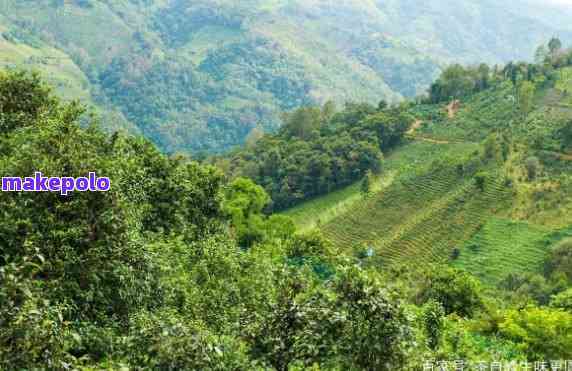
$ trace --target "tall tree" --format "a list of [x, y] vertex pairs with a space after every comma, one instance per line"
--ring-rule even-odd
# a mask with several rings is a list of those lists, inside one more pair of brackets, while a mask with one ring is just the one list
[[292, 137], [296, 137], [303, 140], [309, 139], [314, 130], [319, 129], [321, 123], [322, 113], [319, 107], [303, 107], [294, 111], [283, 115], [284, 124], [283, 129], [286, 132]]
[[360, 191], [361, 193], [363, 198], [368, 198], [371, 192], [371, 185], [373, 176], [371, 170], [367, 170], [366, 174], [362, 180], [360, 187]]
[[549, 54], [549, 52], [546, 46], [545, 45], [541, 45], [536, 49], [535, 54], [535, 63], [539, 65], [541, 65], [545, 63], [546, 59]]
[[560, 39], [556, 37], [554, 37], [549, 41], [548, 46], [550, 53], [553, 57], [560, 51], [562, 47], [562, 43]]
[[521, 81], [518, 87], [518, 101], [520, 110], [523, 115], [527, 115], [531, 110], [533, 105], [534, 95], [536, 90], [535, 86], [532, 82], [528, 81]]

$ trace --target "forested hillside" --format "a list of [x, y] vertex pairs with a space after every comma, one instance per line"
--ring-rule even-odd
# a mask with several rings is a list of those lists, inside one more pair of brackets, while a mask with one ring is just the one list
[[217, 158], [210, 158], [231, 177], [240, 176], [248, 177], [264, 187], [272, 199], [271, 209], [277, 211], [293, 206], [303, 201], [348, 185], [366, 176], [371, 176], [383, 172], [383, 154], [400, 145], [406, 132], [413, 123], [413, 117], [407, 111], [409, 107], [405, 104], [390, 108], [384, 100], [376, 107], [366, 103], [358, 104], [347, 104], [342, 111], [336, 113], [336, 108], [331, 102], [321, 108], [315, 107], [301, 108], [284, 116], [284, 124], [276, 135], [256, 136], [248, 136], [246, 147]]
[[[112, 181], [108, 192], [74, 192], [65, 196], [50, 192], [0, 192], [0, 369], [316, 370], [416, 370], [460, 367], [479, 369], [485, 364], [524, 369], [549, 359], [553, 368], [572, 358], [572, 186], [571, 182], [572, 124], [572, 53], [554, 38], [539, 51], [540, 63], [510, 63], [502, 68], [451, 66], [432, 84], [429, 95], [407, 104], [349, 104], [336, 110], [332, 104], [298, 109], [284, 116], [286, 124], [275, 136], [250, 135], [247, 148], [211, 160], [224, 170], [177, 155], [167, 156], [145, 138], [100, 131], [97, 118], [87, 115], [81, 104], [59, 100], [38, 76], [20, 71], [0, 71], [0, 177], [26, 177], [40, 170], [47, 176], [83, 176], [92, 171]], [[281, 214], [270, 214], [269, 209], [299, 204]], [[296, 185], [277, 192], [274, 184]], [[262, 181], [263, 187], [240, 174]], [[299, 174], [287, 166], [301, 166]], [[335, 170], [315, 176], [322, 169]]]
[[0, 61], [1, 65], [40, 69], [63, 96], [81, 98], [103, 110], [106, 128], [124, 128], [134, 133], [142, 133], [166, 152], [220, 152], [242, 142], [253, 129], [273, 131], [281, 124], [280, 113], [305, 105], [323, 104], [331, 100], [341, 105], [348, 101], [376, 103], [382, 98], [391, 103], [423, 92], [446, 64], [453, 61], [498, 63], [530, 57], [536, 45], [557, 34], [565, 40], [572, 40], [567, 8], [544, 6], [525, 0], [505, 2], [464, 0], [415, 1], [281, 1], [262, 0], [242, 1], [209, 0], [189, 1], [182, 0], [126, 1], [102, 0], [3, 0], [0, 4]]
[[[572, 51], [562, 47], [561, 41], [555, 38], [537, 49], [537, 63], [509, 63], [499, 69], [482, 64], [474, 68], [452, 65], [431, 85], [428, 96], [399, 108], [411, 118], [409, 128], [396, 148], [384, 151], [384, 159], [374, 166], [380, 170], [368, 174], [351, 185], [298, 204], [282, 213], [293, 218], [299, 228], [309, 231], [321, 231], [328, 242], [362, 260], [362, 264], [384, 270], [401, 267], [415, 262], [420, 265], [445, 264], [475, 275], [489, 291], [522, 308], [532, 304], [559, 307], [558, 298], [569, 296], [570, 278], [561, 272], [555, 273], [554, 267], [569, 264], [569, 246], [572, 235], [572, 78]], [[240, 174], [251, 169], [243, 164], [238, 166]], [[253, 179], [266, 180], [259, 170]], [[345, 130], [351, 132], [356, 125], [348, 123]], [[258, 155], [257, 163], [264, 164], [264, 156]], [[365, 117], [357, 126], [363, 125], [372, 118]], [[288, 172], [285, 168], [273, 170], [279, 174]], [[243, 150], [241, 157], [257, 151]], [[522, 342], [527, 335], [517, 335]], [[272, 188], [261, 182], [270, 192]], [[564, 259], [556, 264], [553, 259]]]
[[[147, 140], [100, 132], [95, 122], [82, 129], [78, 121], [84, 111], [78, 104], [60, 102], [35, 76], [14, 72], [0, 74], [0, 168], [3, 176], [26, 176], [38, 169], [51, 176], [80, 176], [91, 170], [111, 178], [111, 191], [76, 193], [65, 196], [52, 193], [0, 192], [0, 367], [4, 369], [157, 369], [268, 370], [342, 369], [411, 370], [463, 361], [468, 367], [486, 364], [527, 365], [539, 359], [570, 359], [572, 323], [570, 257], [572, 253], [570, 219], [566, 210], [570, 202], [569, 171], [565, 162], [525, 163], [526, 172], [500, 184], [492, 175], [474, 174], [479, 168], [491, 170], [506, 161], [498, 141], [490, 141], [480, 153], [479, 146], [461, 143], [452, 156], [443, 156], [451, 139], [415, 135], [416, 142], [401, 144], [389, 156], [381, 176], [396, 172], [396, 189], [388, 181], [377, 187], [362, 187], [363, 198], [346, 213], [325, 221], [323, 238], [319, 232], [299, 233], [289, 217], [262, 213], [270, 199], [263, 189], [244, 177], [227, 182], [219, 170], [178, 157], [166, 158]], [[475, 235], [462, 247], [451, 249], [448, 260], [432, 259], [460, 235], [446, 228], [461, 215], [466, 207], [481, 207], [467, 216], [487, 218], [487, 211], [508, 203], [512, 189], [548, 187], [537, 166], [558, 191], [544, 200], [559, 196], [560, 208], [526, 208], [538, 226], [493, 217], [481, 227], [475, 224]], [[357, 245], [350, 240], [366, 226], [386, 227], [381, 221], [401, 222], [406, 231], [418, 233], [424, 221], [440, 223], [429, 226], [440, 237], [403, 240], [400, 247], [386, 251], [390, 244]], [[332, 239], [332, 227], [344, 228], [349, 217], [366, 211], [370, 202], [386, 202], [375, 214], [362, 214], [351, 230]], [[554, 131], [563, 151], [569, 150], [569, 128], [565, 124]], [[505, 265], [493, 275], [487, 268], [506, 264], [511, 253], [516, 260], [525, 258], [528, 265]], [[525, 244], [500, 245], [509, 230]], [[535, 218], [555, 216], [551, 234], [538, 234], [550, 230]], [[493, 89], [471, 98], [473, 108]], [[393, 232], [383, 235], [396, 243]]]

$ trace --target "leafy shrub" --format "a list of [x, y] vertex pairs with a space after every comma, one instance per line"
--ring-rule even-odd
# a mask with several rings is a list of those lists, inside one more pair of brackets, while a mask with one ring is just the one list
[[446, 314], [456, 313], [461, 316], [470, 317], [483, 308], [483, 304], [480, 283], [468, 273], [453, 268], [436, 266], [426, 271], [416, 294], [416, 303], [423, 304], [433, 300], [441, 304]]
[[564, 240], [559, 243], [551, 250], [550, 255], [546, 263], [546, 267], [545, 267], [547, 275], [554, 275], [560, 273], [564, 274], [568, 279], [568, 280], [572, 281], [572, 239], [569, 238]]
[[505, 321], [500, 324], [501, 334], [519, 343], [530, 359], [567, 359], [572, 357], [572, 314], [557, 309], [545, 308], [529, 307], [523, 310], [509, 310], [506, 314]]
[[538, 158], [536, 157], [528, 157], [525, 162], [526, 172], [527, 170], [527, 176], [529, 181], [535, 180], [538, 174], [540, 167], [540, 162]]
[[554, 308], [559, 308], [567, 311], [572, 313], [572, 288], [567, 290], [551, 297], [550, 306]]

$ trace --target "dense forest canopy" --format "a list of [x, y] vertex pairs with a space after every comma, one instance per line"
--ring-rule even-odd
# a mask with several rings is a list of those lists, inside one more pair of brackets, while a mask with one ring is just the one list
[[328, 103], [321, 108], [315, 107], [301, 108], [284, 116], [284, 123], [278, 134], [265, 136], [255, 141], [248, 141], [245, 149], [215, 160], [219, 167], [226, 168], [228, 174], [248, 177], [264, 187], [273, 200], [273, 209], [278, 210], [286, 208], [318, 195], [346, 186], [362, 178], [369, 171], [378, 174], [383, 171], [383, 154], [399, 144], [408, 128], [413, 124], [413, 118], [406, 111], [406, 105], [389, 108], [385, 102], [381, 102], [378, 107], [367, 104], [347, 104], [342, 111], [336, 112], [334, 103]]

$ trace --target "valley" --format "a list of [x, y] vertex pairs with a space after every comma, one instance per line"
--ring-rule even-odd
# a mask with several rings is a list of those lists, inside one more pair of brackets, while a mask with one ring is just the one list
[[[0, 0], [0, 177], [6, 185], [0, 193], [0, 370], [253, 370], [257, 371], [426, 370], [563, 370], [572, 367], [572, 99], [572, 7], [560, 1], [520, 0], [240, 0]], [[34, 173], [45, 183], [38, 191], [17, 184]], [[89, 187], [87, 176], [98, 174], [105, 186]]]
[[261, 0], [241, 2], [202, 0], [190, 3], [186, 1], [40, 0], [29, 1], [5, 0], [0, 5], [0, 64], [39, 70], [55, 85], [62, 96], [80, 99], [105, 116], [104, 124], [110, 131], [121, 129], [148, 137], [165, 152], [199, 154], [224, 152], [243, 143], [253, 129], [275, 132], [281, 124], [280, 113], [302, 106], [333, 101], [340, 105], [346, 102], [376, 102], [382, 98], [392, 103], [422, 94], [445, 66], [451, 62], [501, 64], [514, 59], [530, 59], [535, 46], [558, 34], [564, 41], [572, 40], [572, 29], [565, 20], [568, 12], [549, 7], [539, 8], [524, 0], [506, 2], [464, 0], [460, 3], [448, 0], [433, 1], [345, 1], [341, 3], [322, 0], [303, 1]]

